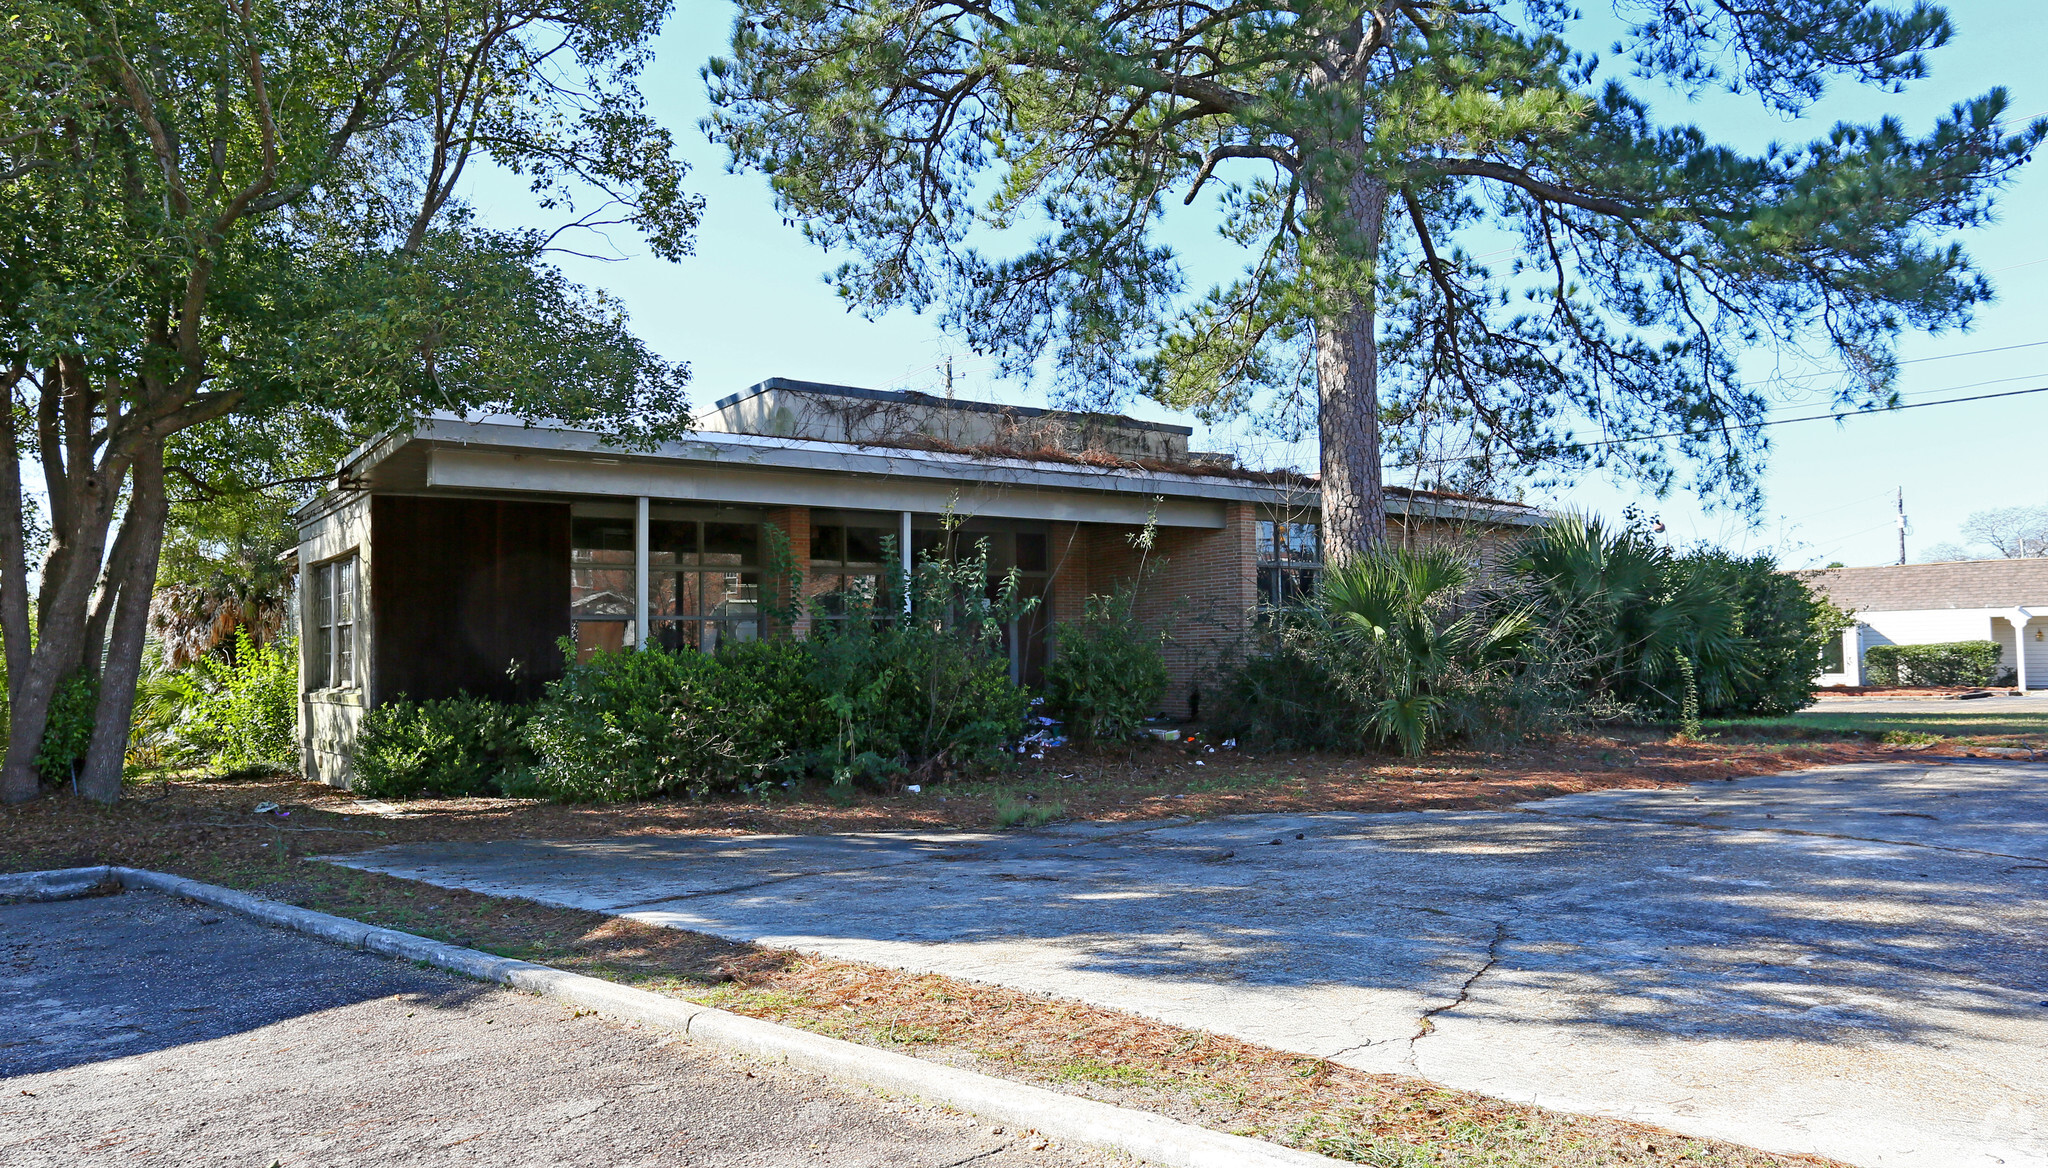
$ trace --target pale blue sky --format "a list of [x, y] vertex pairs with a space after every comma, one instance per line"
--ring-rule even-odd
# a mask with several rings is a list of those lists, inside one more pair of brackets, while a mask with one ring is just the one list
[[[777, 216], [761, 176], [726, 174], [724, 156], [696, 128], [707, 106], [698, 66], [724, 47], [732, 15], [728, 4], [683, 5], [664, 32], [647, 85], [657, 115], [676, 132], [708, 204], [696, 257], [676, 266], [639, 254], [634, 240], [616, 239], [631, 258], [608, 263], [570, 258], [563, 263], [572, 276], [620, 296], [640, 333], [661, 353], [690, 363], [697, 406], [774, 375], [885, 388], [936, 389], [943, 359], [954, 356], [958, 392], [985, 400], [1042, 405], [1041, 391], [992, 378], [989, 365], [940, 333], [933, 319], [900, 311], [874, 323], [847, 312], [820, 277], [834, 261]], [[1908, 554], [1953, 539], [1965, 514], [1985, 507], [2048, 502], [2048, 481], [2033, 474], [2048, 430], [2048, 394], [1775, 427], [1764, 514], [1753, 523], [1731, 512], [1706, 510], [1684, 493], [1653, 501], [1629, 485], [1592, 476], [1529, 500], [1614, 513], [1635, 501], [1664, 516], [1673, 539], [1778, 551], [1785, 565], [1885, 563], [1896, 558], [1892, 492], [1903, 486], [1912, 526]], [[2017, 119], [2048, 113], [2048, 83], [2039, 62], [2048, 45], [2048, 18], [2038, 0], [1951, 0], [1958, 38], [1932, 58], [1933, 75], [1899, 96], [1850, 91], [1830, 98], [1796, 123], [1769, 114], [1745, 98], [1709, 97], [1684, 110], [1675, 99], [1659, 103], [1665, 117], [1696, 121], [1713, 134], [1744, 148], [1818, 138], [1837, 119], [1869, 120], [1892, 111], [1919, 132], [1952, 103], [1997, 84], [2008, 87]], [[1900, 388], [1909, 402], [2048, 384], [2048, 158], [2027, 169], [2001, 200], [2000, 223], [1963, 241], [1998, 287], [1998, 301], [1980, 311], [1970, 332], [1905, 338]], [[1196, 446], [1238, 452], [1248, 463], [1314, 467], [1311, 447], [1288, 449], [1239, 427], [1204, 429]], [[505, 226], [531, 218], [522, 190], [497, 176], [480, 175], [469, 195], [486, 217]], [[1140, 417], [1193, 422], [1149, 403], [1133, 402], [1125, 411]], [[1781, 417], [1821, 412], [1810, 402], [1786, 404]]]

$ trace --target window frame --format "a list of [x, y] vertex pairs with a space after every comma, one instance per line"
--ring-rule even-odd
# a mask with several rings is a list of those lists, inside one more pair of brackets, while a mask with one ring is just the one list
[[[1255, 519], [1255, 586], [1261, 611], [1271, 611], [1286, 607], [1314, 594], [1324, 568], [1319, 520], [1293, 519], [1273, 515]], [[1313, 555], [1299, 555], [1300, 542], [1297, 537], [1304, 532]]]
[[313, 618], [308, 622], [313, 634], [313, 649], [307, 656], [308, 672], [306, 692], [349, 691], [360, 689], [360, 627], [362, 622], [360, 549], [353, 549], [310, 566], [313, 577], [310, 598]]

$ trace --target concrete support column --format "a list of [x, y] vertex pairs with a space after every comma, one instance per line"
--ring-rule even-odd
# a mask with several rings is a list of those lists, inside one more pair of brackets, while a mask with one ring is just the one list
[[644, 649], [649, 642], [649, 618], [650, 502], [648, 497], [640, 496], [636, 498], [635, 533], [635, 647]]
[[904, 510], [901, 514], [900, 535], [900, 550], [905, 586], [905, 594], [903, 599], [904, 613], [909, 614], [913, 609], [914, 575], [915, 563], [912, 548], [912, 513]]

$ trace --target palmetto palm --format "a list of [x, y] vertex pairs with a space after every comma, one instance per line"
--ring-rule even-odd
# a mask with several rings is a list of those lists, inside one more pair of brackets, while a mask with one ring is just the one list
[[1508, 658], [1534, 628], [1532, 613], [1521, 607], [1496, 616], [1476, 607], [1460, 608], [1471, 596], [1475, 576], [1471, 562], [1451, 551], [1439, 549], [1414, 551], [1387, 549], [1346, 562], [1326, 573], [1319, 598], [1320, 607], [1341, 638], [1376, 658], [1382, 669], [1386, 694], [1372, 709], [1369, 724], [1377, 733], [1398, 740], [1407, 755], [1419, 755], [1440, 733], [1446, 713], [1446, 683], [1454, 676], [1482, 670]]
[[[1680, 570], [1678, 557], [1636, 528], [1611, 529], [1598, 518], [1568, 514], [1557, 517], [1520, 547], [1513, 571], [1537, 591], [1546, 619], [1579, 648], [1583, 683], [1588, 690], [1669, 714], [1681, 701], [1681, 658], [1689, 661], [1708, 687], [1720, 686], [1753, 670], [1745, 651], [1739, 597], [1717, 585], [1711, 574]], [[1703, 692], [1705, 704], [1715, 705], [1721, 695]]]

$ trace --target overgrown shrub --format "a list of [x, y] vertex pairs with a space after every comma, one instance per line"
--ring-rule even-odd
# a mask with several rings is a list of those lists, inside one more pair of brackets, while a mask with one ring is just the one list
[[[1019, 577], [1013, 572], [991, 590], [984, 548], [958, 560], [927, 556], [911, 581], [912, 612], [904, 614], [876, 610], [870, 602], [856, 600], [844, 620], [817, 622], [809, 645], [815, 657], [812, 678], [837, 725], [824, 759], [834, 782], [887, 779], [911, 774], [942, 773], [955, 767], [986, 768], [1007, 761], [1006, 747], [1023, 733], [1030, 697], [1010, 680], [1002, 630], [1036, 603], [1019, 595]], [[904, 595], [900, 568], [882, 594]]]
[[1351, 749], [1392, 744], [1412, 756], [1448, 738], [1521, 734], [1550, 718], [1554, 680], [1550, 671], [1535, 667], [1543, 643], [1527, 609], [1509, 599], [1478, 594], [1469, 562], [1449, 551], [1390, 549], [1330, 570], [1311, 603], [1270, 616], [1261, 650], [1245, 659], [1226, 680], [1213, 731], [1263, 746], [1298, 749]]
[[191, 673], [190, 703], [177, 733], [190, 750], [222, 770], [268, 765], [291, 768], [297, 761], [298, 658], [296, 641], [287, 637], [257, 646], [244, 628], [236, 630], [234, 659], [229, 663], [217, 657], [202, 658]]
[[1735, 653], [1702, 662], [1697, 682], [1701, 715], [1712, 717], [1775, 716], [1791, 713], [1813, 703], [1813, 686], [1823, 646], [1852, 624], [1854, 620], [1797, 576], [1781, 571], [1770, 554], [1740, 556], [1717, 548], [1699, 547], [1672, 558], [1671, 571], [1681, 586], [1718, 591], [1732, 598], [1741, 641]]
[[1087, 596], [1080, 617], [1057, 625], [1053, 631], [1054, 652], [1045, 669], [1041, 687], [1047, 713], [1063, 722], [1069, 735], [1081, 742], [1125, 741], [1139, 736], [1143, 721], [1156, 712], [1169, 682], [1159, 634], [1142, 627], [1134, 615], [1135, 591], [1127, 587], [1107, 596]]
[[400, 700], [373, 708], [365, 713], [354, 744], [352, 789], [359, 794], [381, 797], [413, 797], [429, 791], [447, 795], [499, 794], [522, 786], [533, 759], [525, 740], [527, 709], [464, 695], [450, 699], [415, 702]]
[[725, 656], [662, 649], [601, 651], [568, 664], [563, 678], [549, 683], [528, 724], [527, 741], [538, 758], [531, 779], [535, 791], [566, 801], [620, 801], [674, 793], [695, 797], [740, 788], [768, 777], [801, 772], [812, 743], [800, 741], [805, 725], [777, 726], [761, 703], [763, 680], [775, 677], [795, 687], [777, 695], [778, 708], [820, 700], [815, 691], [804, 692], [803, 643], [772, 641], [747, 651], [748, 667], [738, 670], [721, 664]]
[[78, 671], [59, 683], [52, 698], [42, 742], [33, 764], [45, 781], [55, 783], [67, 781], [73, 777], [77, 767], [84, 763], [95, 723], [99, 689], [97, 676]]
[[1989, 686], [1999, 673], [2001, 649], [1994, 641], [1984, 640], [1915, 645], [1872, 645], [1863, 650], [1866, 678], [1870, 684], [1880, 686]]
[[1845, 616], [1795, 576], [1780, 572], [1769, 555], [1741, 556], [1705, 546], [1680, 554], [1658, 543], [1640, 522], [1612, 528], [1597, 518], [1569, 515], [1556, 518], [1522, 544], [1509, 566], [1513, 577], [1534, 594], [1543, 625], [1557, 637], [1560, 654], [1589, 702], [1654, 718], [1678, 719], [1691, 699], [1706, 716], [1780, 715], [1811, 703], [1812, 685], [1824, 641], [1845, 627]]

